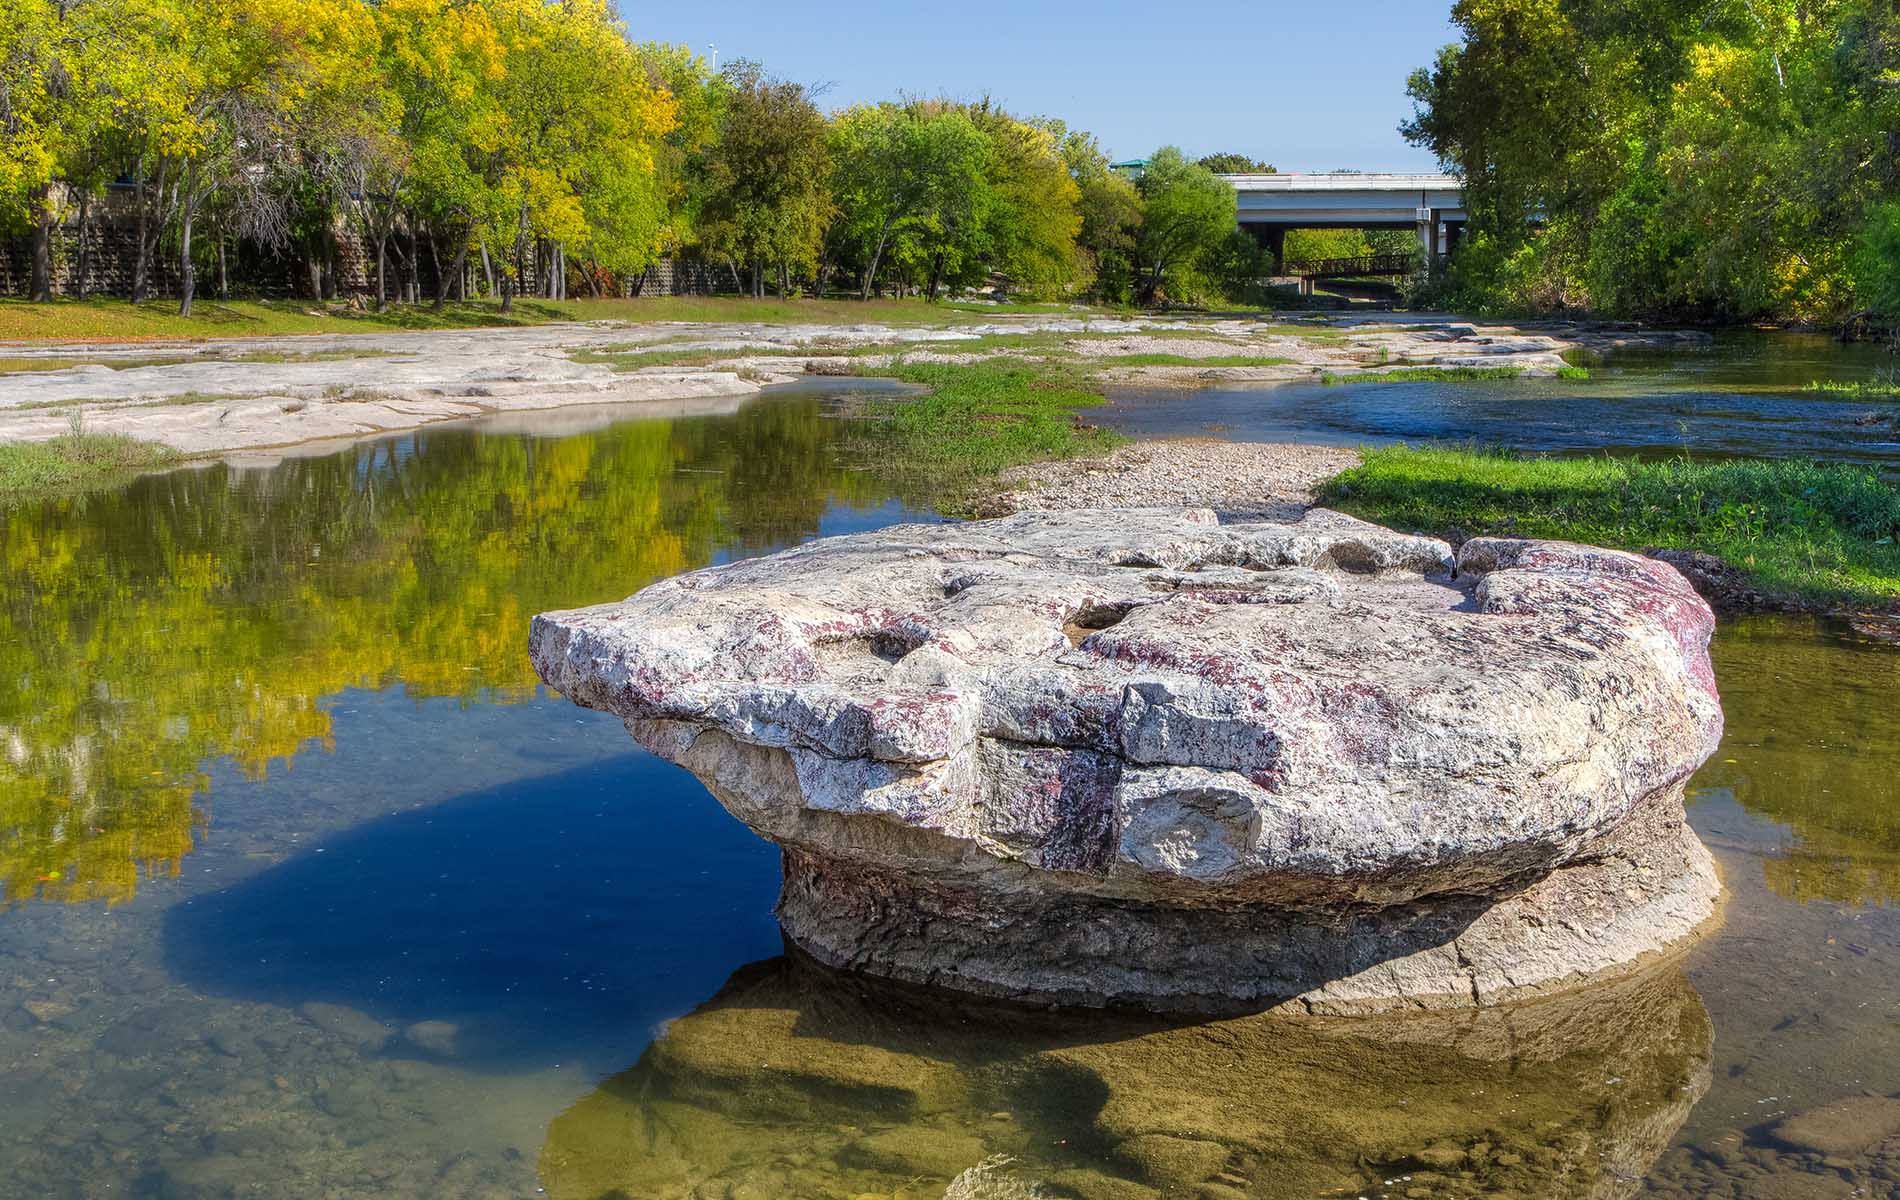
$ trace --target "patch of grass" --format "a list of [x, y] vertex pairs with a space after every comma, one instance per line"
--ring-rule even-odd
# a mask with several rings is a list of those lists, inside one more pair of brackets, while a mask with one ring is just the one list
[[1521, 375], [1521, 369], [1513, 367], [1429, 367], [1404, 367], [1383, 371], [1354, 373], [1341, 375], [1329, 372], [1321, 374], [1320, 383], [1329, 386], [1344, 384], [1457, 381], [1488, 381], [1514, 379]]
[[212, 361], [275, 364], [326, 362], [391, 357], [398, 352], [380, 348], [344, 346], [307, 351], [283, 350], [257, 350], [205, 358], [200, 361]]
[[1900, 380], [1872, 381], [1855, 381], [1823, 380], [1809, 382], [1802, 390], [1852, 398], [1869, 399], [1883, 399], [1900, 398]]
[[864, 451], [890, 473], [949, 511], [966, 511], [980, 485], [1005, 469], [1025, 463], [1101, 453], [1127, 439], [1081, 422], [1076, 411], [1103, 402], [1085, 373], [1067, 365], [989, 363], [963, 364], [900, 364], [863, 373], [902, 380], [925, 388], [923, 394], [867, 400], [862, 433]]
[[573, 362], [606, 364], [615, 372], [628, 372], [655, 367], [701, 367], [737, 359], [758, 357], [799, 359], [862, 355], [866, 353], [887, 351], [890, 347], [828, 347], [815, 345], [803, 347], [776, 346], [717, 349], [702, 348], [673, 350], [653, 349], [623, 351], [608, 347], [573, 351], [569, 357]]
[[1589, 380], [1592, 376], [1591, 368], [1574, 365], [1565, 365], [1557, 368], [1556, 373], [1556, 378], [1568, 380]]
[[169, 355], [90, 359], [61, 357], [0, 357], [0, 374], [39, 373], [56, 371], [79, 367], [94, 366], [116, 371], [147, 367], [156, 367], [177, 365], [199, 360], [194, 355]]
[[1283, 357], [1236, 354], [1199, 357], [1164, 353], [1139, 353], [1095, 358], [1088, 360], [1094, 364], [1130, 367], [1158, 366], [1215, 367], [1268, 367], [1294, 364], [1295, 360]]
[[124, 435], [88, 433], [76, 427], [73, 432], [45, 441], [0, 444], [0, 503], [16, 503], [30, 498], [115, 484], [142, 472], [172, 467], [182, 457], [170, 448]]
[[1339, 327], [1315, 323], [1278, 323], [1263, 325], [1251, 331], [1253, 336], [1290, 337], [1321, 341], [1343, 341], [1361, 336], [1363, 331], [1347, 327]]
[[385, 313], [305, 300], [199, 302], [191, 318], [179, 318], [174, 301], [151, 301], [135, 307], [123, 300], [107, 298], [37, 304], [15, 299], [0, 299], [0, 340], [75, 342], [161, 340], [439, 329], [531, 324], [588, 318], [579, 315], [580, 302], [517, 301], [514, 314], [501, 315], [498, 303], [487, 301], [451, 304], [438, 314], [423, 306], [392, 305]]
[[1402, 447], [1367, 449], [1362, 464], [1336, 477], [1322, 488], [1321, 502], [1381, 524], [1453, 537], [1493, 533], [1563, 539], [1635, 550], [1662, 547], [1710, 552], [1747, 573], [1756, 589], [1779, 599], [1810, 604], [1893, 605], [1900, 595], [1900, 490], [1866, 469], [1804, 461], [1644, 462], [1611, 458], [1547, 459], [1467, 449], [1422, 449]]
[[[921, 300], [757, 300], [735, 297], [650, 297], [629, 299], [517, 300], [512, 313], [502, 314], [498, 300], [451, 303], [438, 313], [428, 305], [393, 304], [385, 311], [305, 300], [198, 301], [191, 318], [179, 318], [174, 300], [153, 300], [136, 307], [121, 299], [58, 300], [47, 305], [0, 298], [0, 340], [84, 342], [418, 330], [531, 325], [562, 321], [815, 323], [846, 324], [869, 322], [904, 324], [977, 323], [1013, 313], [1072, 312], [1067, 306], [1017, 305], [1009, 306], [929, 304]], [[1114, 310], [1086, 310], [1110, 315]]]

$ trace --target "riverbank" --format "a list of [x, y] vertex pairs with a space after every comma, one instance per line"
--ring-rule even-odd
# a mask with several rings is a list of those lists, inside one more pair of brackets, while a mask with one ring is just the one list
[[1790, 611], [1843, 617], [1870, 639], [1900, 641], [1900, 490], [1864, 470], [1805, 462], [1712, 462], [1526, 458], [1499, 452], [1389, 447], [1354, 452], [1303, 444], [1239, 443], [1196, 439], [1136, 442], [1103, 456], [1004, 473], [1000, 491], [977, 506], [980, 516], [1027, 510], [1139, 505], [1199, 505], [1227, 513], [1290, 519], [1317, 503], [1393, 528], [1445, 538], [1457, 546], [1473, 536], [1495, 535], [1551, 538], [1640, 551], [1675, 565], [1720, 612]]
[[[609, 404], [668, 414], [726, 411], [766, 387], [814, 375], [907, 376], [940, 393], [973, 369], [1004, 369], [1010, 381], [973, 406], [939, 405], [940, 415], [968, 418], [947, 443], [948, 425], [884, 410], [896, 438], [893, 461], [945, 459], [945, 445], [956, 447], [962, 468], [931, 486], [962, 486], [1019, 462], [1104, 450], [1114, 441], [1074, 427], [1075, 396], [1057, 403], [1051, 391], [1096, 394], [1112, 384], [1183, 389], [1220, 384], [1375, 378], [1387, 373], [1483, 371], [1535, 378], [1572, 370], [1565, 356], [1637, 344], [1659, 346], [1693, 345], [1701, 335], [1607, 327], [1483, 325], [1431, 315], [1184, 318], [1075, 312], [1011, 314], [919, 306], [930, 321], [843, 321], [829, 304], [696, 301], [690, 305], [746, 304], [747, 321], [618, 320], [519, 327], [110, 343], [19, 342], [0, 345], [0, 446], [63, 437], [77, 420], [90, 432], [134, 438], [190, 457], [339, 441], [506, 413]], [[885, 315], [892, 307], [875, 305], [849, 308], [851, 315]]]
[[1900, 491], [1869, 470], [1803, 460], [1647, 461], [1601, 457], [1552, 459], [1505, 452], [1395, 446], [1368, 450], [1362, 463], [1325, 483], [1318, 501], [1369, 520], [1454, 540], [1491, 534], [1559, 539], [1647, 552], [1673, 563], [1719, 607], [1729, 611], [1781, 610], [1836, 613], [1900, 610]]
[[1110, 311], [1066, 305], [928, 304], [919, 300], [754, 300], [742, 297], [656, 296], [552, 301], [522, 297], [505, 313], [497, 300], [449, 302], [439, 310], [429, 305], [392, 304], [380, 312], [364, 301], [260, 300], [198, 301], [191, 317], [180, 317], [175, 301], [155, 300], [135, 306], [113, 297], [43, 303], [0, 297], [0, 342], [103, 344], [166, 340], [501, 328], [607, 320], [633, 323], [659, 321], [794, 323], [829, 322], [940, 323], [960, 319], [983, 320], [1001, 313]]

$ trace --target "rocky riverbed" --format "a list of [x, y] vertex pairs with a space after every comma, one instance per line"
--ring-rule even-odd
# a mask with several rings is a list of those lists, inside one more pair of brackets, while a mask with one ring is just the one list
[[998, 516], [1017, 511], [1092, 508], [1175, 506], [1208, 507], [1223, 515], [1291, 519], [1311, 505], [1316, 486], [1359, 461], [1356, 453], [1331, 447], [1285, 443], [1232, 443], [1203, 438], [1137, 442], [1118, 449], [1105, 458], [1070, 460], [1012, 469], [999, 481], [999, 491], [977, 503], [977, 516]]
[[492, 414], [611, 404], [676, 411], [727, 411], [763, 387], [805, 375], [874, 371], [902, 362], [969, 363], [993, 358], [1056, 359], [1078, 363], [1103, 382], [1179, 386], [1366, 374], [1403, 369], [1505, 368], [1531, 377], [1563, 368], [1565, 354], [1629, 345], [1682, 346], [1705, 335], [1577, 325], [1513, 326], [1409, 314], [1401, 319], [1321, 316], [1230, 319], [1156, 317], [1028, 316], [961, 324], [768, 325], [741, 323], [589, 323], [498, 329], [113, 344], [0, 346], [0, 356], [29, 368], [37, 360], [58, 368], [0, 373], [0, 442], [51, 439], [76, 429], [125, 434], [197, 455], [355, 438]]

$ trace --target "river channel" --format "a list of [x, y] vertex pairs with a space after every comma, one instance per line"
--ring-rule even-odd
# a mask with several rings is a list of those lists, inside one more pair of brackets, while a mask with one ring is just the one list
[[[854, 457], [827, 389], [795, 386], [717, 418], [599, 418], [554, 428], [441, 427], [275, 464], [213, 465], [0, 513], [0, 1197], [774, 1198], [1235, 1197], [1848, 1197], [1900, 1190], [1900, 1142], [1852, 1139], [1891, 1110], [1859, 1104], [1826, 1149], [1770, 1133], [1783, 1117], [1900, 1088], [1900, 653], [1827, 622], [1759, 617], [1724, 622], [1714, 649], [1728, 733], [1692, 787], [1690, 820], [1721, 862], [1730, 896], [1722, 929], [1674, 962], [1551, 1002], [1411, 1020], [1166, 1022], [993, 1008], [835, 975], [787, 954], [771, 916], [779, 863], [687, 774], [638, 752], [616, 723], [539, 691], [523, 651], [532, 613], [613, 599], [675, 572], [832, 533], [924, 518]], [[1864, 405], [1797, 393], [1795, 378], [1869, 378], [1880, 362], [1807, 341], [1755, 339], [1673, 359], [1617, 359], [1590, 382], [1360, 385], [1117, 397], [1111, 420], [1137, 431], [1342, 440], [1430, 436], [1582, 449], [1814, 455], [1895, 464], [1849, 417]]]

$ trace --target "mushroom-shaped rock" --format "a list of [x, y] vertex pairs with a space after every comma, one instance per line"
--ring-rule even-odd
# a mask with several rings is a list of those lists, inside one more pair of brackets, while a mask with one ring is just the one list
[[1707, 652], [1713, 616], [1673, 567], [1639, 556], [1557, 542], [1477, 538], [1461, 550], [1316, 509], [1296, 523], [1222, 523], [1207, 509], [1126, 509], [1024, 514], [984, 523], [897, 526], [679, 575], [619, 603], [537, 617], [530, 648], [541, 678], [577, 703], [617, 713], [640, 744], [694, 772], [732, 813], [785, 851], [780, 917], [789, 937], [824, 962], [893, 977], [1022, 1000], [1199, 1011], [1256, 1008], [1292, 1000], [1320, 1012], [1460, 1004], [1563, 986], [1665, 949], [1709, 918], [1720, 890], [1711, 861], [1682, 818], [1683, 783], [1716, 747], [1722, 720]]

